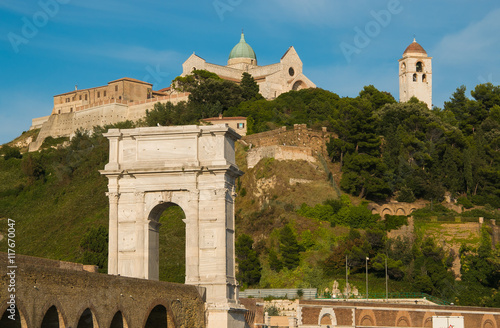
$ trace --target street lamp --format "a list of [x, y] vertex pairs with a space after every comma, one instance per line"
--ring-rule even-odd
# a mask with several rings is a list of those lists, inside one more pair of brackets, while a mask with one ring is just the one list
[[367, 262], [368, 264], [369, 257], [366, 257], [365, 266], [366, 264], [366, 298], [368, 301], [368, 267]]

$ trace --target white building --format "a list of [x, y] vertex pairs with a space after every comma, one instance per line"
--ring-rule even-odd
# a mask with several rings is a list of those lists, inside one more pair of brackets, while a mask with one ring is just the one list
[[426, 103], [429, 108], [432, 108], [432, 57], [429, 57], [421, 45], [414, 40], [405, 50], [401, 59], [399, 59], [399, 82], [400, 102], [405, 102], [412, 98], [413, 96]]
[[297, 90], [317, 87], [302, 73], [303, 63], [292, 45], [281, 58], [279, 63], [263, 66], [258, 66], [256, 54], [250, 45], [246, 41], [242, 32], [240, 42], [236, 44], [230, 53], [228, 61], [226, 66], [208, 63], [202, 58], [193, 53], [183, 64], [183, 71], [181, 76], [189, 75], [194, 69], [211, 71], [224, 79], [239, 82], [244, 71], [253, 76], [259, 86], [261, 94], [267, 99], [271, 99], [275, 98], [281, 94], [293, 90]]

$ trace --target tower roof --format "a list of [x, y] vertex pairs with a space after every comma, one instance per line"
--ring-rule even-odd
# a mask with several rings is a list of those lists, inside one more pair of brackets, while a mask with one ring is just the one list
[[408, 54], [421, 54], [427, 56], [427, 54], [426, 52], [420, 44], [416, 42], [415, 37], [413, 41], [408, 47], [407, 47], [403, 54], [403, 55]]
[[256, 56], [254, 51], [250, 45], [246, 43], [245, 39], [244, 38], [244, 33], [242, 33], [241, 36], [239, 43], [234, 46], [230, 53], [229, 58], [229, 59], [238, 58], [246, 58], [255, 59], [256, 61]]

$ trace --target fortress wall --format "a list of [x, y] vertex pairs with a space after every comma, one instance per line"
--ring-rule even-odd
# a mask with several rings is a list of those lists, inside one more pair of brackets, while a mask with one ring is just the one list
[[250, 135], [243, 137], [243, 140], [254, 147], [261, 147], [277, 145], [287, 146], [304, 147], [310, 148], [314, 151], [319, 153], [326, 154], [326, 144], [330, 139], [331, 137], [335, 137], [333, 133], [327, 132], [325, 127], [322, 131], [313, 131], [312, 129], [308, 129], [305, 124], [296, 124], [293, 130], [288, 130], [284, 127], [274, 130]]
[[34, 129], [38, 129], [41, 128], [44, 123], [49, 120], [50, 114], [49, 116], [45, 116], [37, 118], [32, 119], [32, 126], [31, 124], [30, 130]]
[[310, 162], [316, 162], [313, 150], [307, 147], [281, 146], [270, 146], [255, 148], [249, 151], [247, 155], [247, 160], [248, 168], [253, 168], [261, 159], [266, 158], [273, 158], [277, 160], [304, 160]]
[[[102, 126], [116, 123], [128, 120], [137, 121], [145, 116], [146, 109], [152, 109], [156, 102], [166, 103], [170, 101], [175, 104], [188, 98], [189, 93], [180, 93], [168, 96], [153, 98], [142, 101], [130, 102], [115, 99], [98, 102], [96, 106], [83, 106], [75, 112], [57, 114], [35, 119], [37, 124], [41, 129], [36, 141], [30, 144], [29, 151], [37, 151], [47, 137], [68, 137], [74, 134], [78, 129], [87, 130], [91, 130], [96, 126]], [[32, 125], [31, 129], [35, 127]]]

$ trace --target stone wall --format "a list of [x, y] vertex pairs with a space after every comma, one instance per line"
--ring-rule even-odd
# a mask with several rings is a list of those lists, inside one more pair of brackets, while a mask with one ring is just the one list
[[285, 301], [291, 303], [275, 304], [280, 310], [281, 321], [276, 317], [266, 317], [263, 313], [270, 302], [266, 302], [262, 299], [244, 299], [240, 300], [249, 310], [255, 314], [249, 322], [250, 327], [260, 327], [267, 322], [280, 322], [279, 327], [301, 328], [340, 327], [432, 327], [432, 316], [463, 317], [465, 327], [484, 328], [500, 328], [500, 309], [496, 308], [465, 307], [436, 305], [424, 300], [418, 300], [416, 304], [411, 304], [394, 300], [387, 301], [381, 300], [367, 302], [363, 300], [355, 301], [335, 300], [307, 300]]
[[432, 316], [464, 316], [464, 327], [487, 328], [496, 328], [500, 327], [500, 309], [494, 308], [465, 307], [433, 305], [412, 305], [404, 304], [363, 302], [363, 303], [327, 301], [300, 301], [299, 308], [299, 327], [320, 327], [319, 322], [325, 325], [329, 324], [333, 326], [380, 327], [432, 327]]
[[[30, 144], [29, 151], [35, 151], [39, 149], [46, 137], [71, 137], [78, 129], [87, 130], [91, 130], [96, 126], [102, 126], [116, 123], [128, 120], [135, 121], [144, 118], [147, 109], [153, 109], [156, 102], [165, 103], [171, 102], [175, 104], [181, 101], [187, 101], [188, 93], [181, 93], [168, 96], [164, 96], [138, 101], [132, 102], [116, 99], [99, 101], [92, 105], [77, 106], [75, 111], [71, 112], [50, 115], [41, 125], [41, 129], [36, 141]], [[37, 118], [32, 120], [32, 129], [34, 125], [39, 126], [44, 118]]]
[[314, 151], [308, 147], [282, 146], [269, 146], [254, 148], [249, 151], [247, 155], [247, 162], [248, 168], [252, 168], [263, 158], [273, 158], [277, 160], [304, 160], [312, 163], [316, 162]]
[[310, 147], [314, 152], [319, 153], [326, 154], [326, 144], [334, 134], [326, 131], [324, 127], [321, 131], [317, 131], [307, 128], [307, 124], [295, 124], [292, 130], [284, 127], [270, 131], [250, 135], [243, 137], [243, 140], [252, 147], [260, 147], [277, 145], [301, 147]]
[[[144, 327], [154, 307], [160, 306], [166, 309], [166, 319], [168, 327], [201, 328], [205, 327], [205, 308], [203, 299], [196, 287], [179, 284], [121, 277], [75, 270], [62, 269], [57, 266], [64, 262], [33, 258], [16, 255], [16, 288], [15, 292], [16, 306], [21, 315], [22, 328], [40, 327], [45, 316], [53, 306], [57, 311], [60, 328], [80, 327], [79, 322], [87, 309], [91, 311], [94, 322], [94, 327], [110, 327], [115, 315], [120, 312], [124, 322], [123, 326], [131, 328]], [[9, 277], [3, 273], [1, 278], [0, 301], [0, 314], [5, 313], [10, 295], [5, 287], [9, 285]], [[7, 268], [7, 257], [5, 253], [0, 253], [0, 263], [3, 268]], [[70, 268], [76, 268], [78, 264], [66, 264]]]
[[327, 157], [326, 143], [330, 140], [331, 137], [335, 137], [333, 133], [329, 132], [324, 128], [320, 131], [316, 131], [307, 128], [306, 124], [296, 124], [293, 129], [288, 129], [284, 127], [274, 130], [242, 137], [243, 143], [247, 144], [250, 148], [247, 155], [247, 161], [249, 169], [253, 167], [263, 158], [268, 158], [272, 157], [278, 160], [305, 160], [311, 162], [316, 162], [315, 156], [320, 155]]

